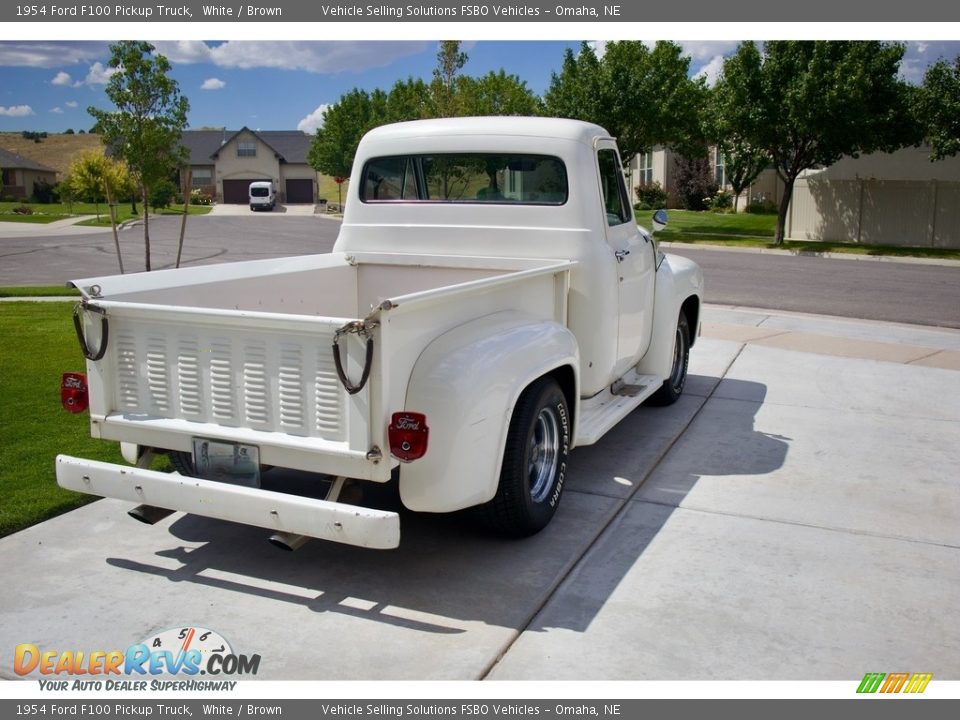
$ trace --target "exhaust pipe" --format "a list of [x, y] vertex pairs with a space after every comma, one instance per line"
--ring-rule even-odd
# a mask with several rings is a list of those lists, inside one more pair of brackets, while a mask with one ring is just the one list
[[127, 512], [129, 516], [145, 524], [152, 525], [164, 519], [173, 513], [175, 510], [146, 505], [140, 505]]
[[310, 539], [308, 536], [283, 532], [277, 532], [267, 539], [274, 546], [283, 550], [292, 552], [300, 548]]

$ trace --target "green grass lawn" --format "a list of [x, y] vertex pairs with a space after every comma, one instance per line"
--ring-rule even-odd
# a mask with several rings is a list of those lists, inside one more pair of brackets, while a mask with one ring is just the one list
[[[78, 223], [82, 225], [110, 227], [109, 207], [104, 203], [78, 203], [45, 204], [10, 202], [0, 202], [0, 222], [39, 223], [47, 223], [83, 215], [99, 215], [99, 219], [96, 218]], [[134, 218], [130, 203], [126, 202], [116, 206], [118, 224]], [[189, 215], [202, 215], [210, 212], [210, 206], [191, 205], [189, 209]], [[152, 212], [159, 214], [182, 215], [182, 206], [176, 206]], [[13, 212], [13, 208], [25, 205], [34, 211], [32, 215], [20, 215]], [[142, 211], [142, 206], [138, 203], [138, 211]]]
[[0, 287], [0, 298], [7, 297], [23, 297], [27, 298], [34, 297], [80, 297], [79, 291], [74, 288], [67, 287], [66, 285], [55, 285], [49, 286]]
[[38, 303], [16, 302], [0, 304], [0, 335], [4, 348], [0, 355], [0, 392], [4, 398], [0, 405], [0, 537], [92, 501], [93, 497], [58, 488], [55, 478], [54, 459], [59, 452], [94, 459], [121, 462], [118, 444], [90, 439], [88, 414], [73, 415], [62, 409], [59, 397], [60, 376], [63, 372], [84, 370], [85, 363], [72, 327], [71, 302]]
[[[656, 234], [659, 241], [734, 247], [778, 249], [798, 252], [819, 253], [839, 253], [899, 257], [919, 257], [953, 259], [960, 259], [960, 250], [953, 249], [886, 246], [809, 241], [786, 241], [778, 246], [773, 243], [777, 216], [741, 213], [731, 214], [677, 210], [669, 210], [669, 222], [666, 228]], [[652, 211], [637, 211], [638, 224], [652, 229]]]

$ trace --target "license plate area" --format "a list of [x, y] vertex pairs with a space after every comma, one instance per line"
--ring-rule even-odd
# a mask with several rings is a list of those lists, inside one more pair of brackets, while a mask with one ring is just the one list
[[256, 446], [233, 443], [201, 438], [193, 438], [193, 464], [198, 476], [205, 479], [256, 488], [260, 488], [260, 474], [259, 451]]

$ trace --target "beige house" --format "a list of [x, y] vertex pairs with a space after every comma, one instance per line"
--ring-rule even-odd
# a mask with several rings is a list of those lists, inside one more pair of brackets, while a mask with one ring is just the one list
[[57, 171], [14, 152], [0, 149], [0, 174], [2, 174], [2, 189], [0, 189], [0, 199], [27, 200], [34, 194], [34, 183], [46, 183], [53, 186], [57, 181]]
[[[628, 181], [631, 188], [656, 183], [667, 192], [667, 207], [678, 207], [676, 191], [677, 155], [670, 147], [656, 146], [651, 152], [638, 154], [628, 166]], [[737, 211], [743, 211], [750, 203], [769, 201], [778, 204], [783, 194], [783, 184], [774, 170], [771, 168], [763, 171], [751, 186], [741, 194]], [[719, 153], [716, 146], [710, 145], [708, 150], [715, 181], [720, 189], [733, 191], [727, 180], [723, 155]]]
[[248, 186], [253, 181], [273, 181], [277, 189], [278, 198], [281, 203], [315, 203], [317, 194], [317, 173], [306, 161], [313, 136], [299, 131], [255, 131], [245, 127], [237, 131], [230, 131], [225, 129], [184, 131], [182, 138], [183, 145], [188, 149], [193, 188], [201, 188], [221, 203], [244, 204], [248, 202]]

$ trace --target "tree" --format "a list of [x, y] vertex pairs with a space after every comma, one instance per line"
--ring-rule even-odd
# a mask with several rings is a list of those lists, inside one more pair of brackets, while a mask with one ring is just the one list
[[960, 151], [960, 55], [957, 55], [952, 66], [947, 61], [942, 59], [930, 66], [925, 73], [922, 88], [918, 98], [919, 117], [923, 125], [927, 141], [931, 147], [931, 161], [955, 155]]
[[457, 73], [461, 70], [468, 60], [467, 54], [460, 51], [460, 41], [442, 41], [437, 56], [437, 66], [433, 72], [433, 80], [430, 86], [434, 107], [435, 117], [451, 117], [463, 114], [458, 106], [457, 79]]
[[640, 41], [608, 42], [602, 58], [598, 58], [590, 45], [583, 43], [577, 56], [567, 49], [560, 74], [552, 74], [551, 84], [544, 98], [546, 115], [576, 118], [599, 124], [617, 138], [622, 160], [627, 165], [636, 154], [650, 151], [656, 145], [669, 145], [683, 153], [694, 153], [703, 143], [700, 113], [706, 102], [707, 92], [704, 80], [693, 80], [688, 77], [690, 61], [677, 43], [660, 41], [651, 49]]
[[[735, 213], [742, 194], [771, 163], [770, 154], [763, 148], [757, 147], [753, 138], [745, 134], [747, 123], [736, 123], [740, 111], [750, 112], [739, 105], [742, 99], [736, 89], [721, 77], [710, 94], [709, 108], [704, 117], [705, 124], [704, 135], [716, 144], [718, 156], [723, 158], [725, 178], [735, 192], [732, 206]], [[744, 63], [758, 64], [759, 52], [754, 44], [742, 53], [727, 60], [734, 75], [741, 70], [736, 65]], [[753, 74], [755, 80], [759, 78], [759, 74]], [[755, 92], [761, 92], [758, 87]]]
[[317, 130], [308, 155], [308, 161], [315, 170], [330, 176], [349, 177], [354, 157], [361, 138], [369, 130], [385, 122], [388, 115], [387, 106], [388, 95], [379, 89], [371, 93], [355, 88], [340, 98], [338, 102], [326, 109], [323, 115], [323, 126]]
[[99, 203], [106, 200], [108, 204], [119, 268], [122, 275], [124, 269], [117, 231], [114, 198], [130, 191], [134, 183], [126, 166], [123, 162], [106, 156], [102, 150], [89, 150], [80, 154], [70, 167], [62, 183], [66, 189], [68, 197], [81, 199], [97, 203], [97, 215], [99, 220]]
[[786, 215], [796, 178], [806, 169], [833, 164], [843, 156], [880, 151], [892, 151], [918, 141], [919, 129], [910, 108], [908, 86], [897, 77], [904, 50], [903, 44], [874, 41], [779, 41], [765, 43], [761, 53], [753, 42], [742, 42], [735, 54], [725, 62], [722, 84], [731, 97], [725, 108], [724, 124], [754, 149], [767, 151], [784, 186], [784, 195], [779, 205], [775, 241], [778, 245], [784, 241]]
[[122, 41], [110, 46], [111, 54], [108, 66], [116, 71], [110, 78], [106, 88], [107, 95], [116, 107], [116, 111], [107, 111], [92, 107], [87, 112], [96, 119], [95, 127], [103, 136], [103, 140], [112, 153], [124, 159], [135, 177], [144, 209], [145, 270], [151, 270], [151, 264], [148, 208], [151, 191], [155, 184], [170, 177], [185, 160], [185, 151], [181, 145], [181, 135], [187, 124], [188, 100], [180, 93], [178, 85], [169, 75], [171, 65], [164, 55], [153, 54], [154, 46], [144, 41]]
[[487, 116], [510, 115], [536, 115], [541, 113], [542, 109], [540, 100], [527, 86], [525, 82], [515, 75], [507, 75], [503, 69], [498, 72], [491, 72], [479, 78], [464, 76], [459, 79], [458, 90], [460, 110], [466, 115]]

